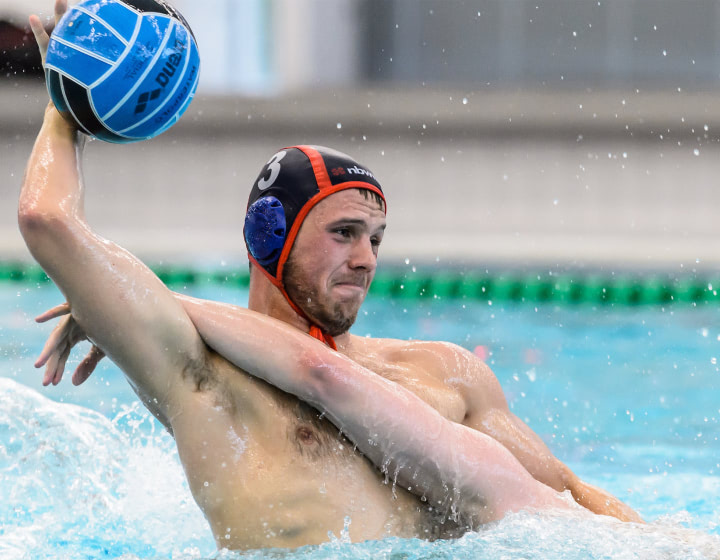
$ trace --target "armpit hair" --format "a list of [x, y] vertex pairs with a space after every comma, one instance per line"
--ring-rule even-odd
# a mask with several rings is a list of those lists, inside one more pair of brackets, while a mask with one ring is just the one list
[[196, 392], [205, 392], [216, 387], [218, 382], [216, 373], [212, 367], [207, 353], [203, 353], [199, 357], [188, 360], [182, 370], [182, 375], [183, 381], [192, 383]]
[[[198, 358], [187, 362], [182, 372], [183, 382], [191, 384], [194, 392], [202, 394], [211, 399], [214, 407], [222, 407], [233, 417], [237, 412], [237, 404], [232, 396], [232, 391], [224, 371], [223, 364], [227, 365], [226, 361], [213, 351], [208, 351]], [[237, 376], [240, 372], [233, 371]]]

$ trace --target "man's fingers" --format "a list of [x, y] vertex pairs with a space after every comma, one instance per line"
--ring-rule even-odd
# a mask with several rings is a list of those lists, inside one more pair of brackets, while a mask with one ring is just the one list
[[52, 383], [56, 386], [61, 380], [64, 373], [65, 365], [70, 354], [71, 347], [70, 349], [69, 345], [60, 355]]
[[49, 40], [49, 37], [40, 19], [37, 15], [31, 15], [29, 18], [29, 23], [34, 36], [39, 48], [43, 65], [44, 67]]
[[35, 321], [39, 323], [43, 323], [49, 320], [56, 318], [60, 316], [69, 314], [71, 310], [70, 305], [66, 302], [50, 309], [44, 312], [35, 318]]
[[75, 371], [72, 378], [72, 383], [77, 386], [86, 381], [93, 372], [99, 362], [104, 358], [105, 354], [100, 349], [93, 345], [93, 346], [87, 355], [78, 366]]
[[67, 10], [68, 4], [67, 0], [56, 0], [55, 5], [55, 24], [57, 24]]
[[[50, 37], [46, 31], [41, 19], [35, 14], [29, 16], [29, 22], [30, 26], [39, 48], [41, 54], [43, 66], [44, 66]], [[66, 0], [56, 0], [54, 7], [54, 14], [55, 26], [58, 23], [67, 10], [68, 5]]]
[[94, 370], [94, 366], [88, 365], [87, 361], [83, 360], [77, 367], [74, 372], [72, 378], [72, 384], [75, 386], [79, 386], [87, 380]]
[[66, 325], [71, 319], [71, 315], [63, 318], [53, 330], [49, 336], [41, 352], [34, 365], [37, 368], [41, 367], [46, 364], [54, 352], [62, 350], [60, 348], [68, 345], [68, 341], [63, 341], [66, 337], [65, 331]]
[[[50, 337], [46, 342], [44, 347], [39, 356], [34, 364], [34, 368], [40, 368], [46, 364], [51, 356], [54, 350], [55, 345], [52, 343]], [[51, 333], [51, 338], [53, 335]]]
[[55, 374], [57, 367], [58, 362], [60, 358], [61, 351], [57, 349], [54, 349], [47, 360], [44, 378], [43, 379], [43, 386], [47, 386], [54, 380]]

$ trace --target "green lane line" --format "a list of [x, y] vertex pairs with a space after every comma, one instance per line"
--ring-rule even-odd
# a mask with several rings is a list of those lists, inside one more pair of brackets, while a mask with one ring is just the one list
[[[469, 270], [465, 271], [433, 269], [422, 273], [401, 269], [378, 272], [370, 289], [369, 298], [394, 298], [408, 300], [432, 299], [448, 301], [457, 300], [468, 300], [565, 305], [659, 306], [673, 304], [720, 305], [720, 273], [703, 275], [695, 274], [642, 274], [562, 273], [503, 271], [493, 272]], [[222, 269], [212, 270], [180, 266], [160, 265], [152, 268], [160, 279], [173, 289], [185, 287], [218, 285], [247, 288], [249, 284], [248, 269]], [[44, 284], [49, 282], [48, 276], [36, 265], [9, 261], [0, 263], [0, 284]]]

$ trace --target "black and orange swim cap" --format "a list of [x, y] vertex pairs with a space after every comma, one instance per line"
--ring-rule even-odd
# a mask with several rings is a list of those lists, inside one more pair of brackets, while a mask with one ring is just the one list
[[266, 163], [254, 184], [249, 197], [244, 229], [244, 235], [250, 260], [262, 269], [270, 280], [285, 293], [282, 278], [283, 269], [303, 221], [314, 206], [328, 196], [342, 190], [354, 188], [365, 189], [375, 192], [385, 201], [380, 184], [369, 170], [344, 153], [326, 147], [301, 145], [285, 148], [278, 152]]

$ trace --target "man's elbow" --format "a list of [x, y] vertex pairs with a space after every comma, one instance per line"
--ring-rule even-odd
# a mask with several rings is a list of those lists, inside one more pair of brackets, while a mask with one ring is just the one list
[[21, 202], [18, 211], [18, 226], [27, 246], [36, 259], [41, 259], [45, 248], [56, 247], [58, 243], [64, 244], [73, 230], [71, 221], [60, 213], [52, 211], [47, 211], [36, 205]]
[[32, 190], [25, 185], [18, 204], [18, 222], [22, 233], [31, 232], [44, 228], [58, 219], [57, 210], [43, 203], [42, 197], [34, 194]]

